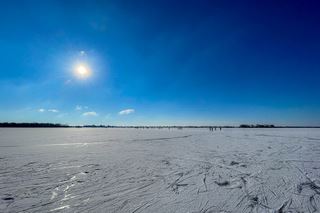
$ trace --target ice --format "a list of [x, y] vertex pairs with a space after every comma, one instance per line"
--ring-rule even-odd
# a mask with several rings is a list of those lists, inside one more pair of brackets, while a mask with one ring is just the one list
[[2, 128], [0, 134], [0, 212], [184, 212], [320, 212], [320, 129], [226, 129], [211, 132], [206, 129], [108, 129], [72, 128], [8, 129]]

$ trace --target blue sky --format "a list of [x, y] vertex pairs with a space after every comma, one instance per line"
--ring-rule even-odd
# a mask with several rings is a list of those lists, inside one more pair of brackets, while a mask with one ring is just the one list
[[[320, 14], [318, 1], [127, 1], [0, 1], [0, 8], [0, 92], [0, 121], [31, 122], [56, 122], [72, 124], [114, 124], [118, 125], [135, 124], [183, 124], [221, 124], [234, 125], [242, 123], [271, 123], [285, 125], [320, 125]], [[89, 77], [81, 79], [73, 73], [79, 64], [84, 64], [91, 73]]]

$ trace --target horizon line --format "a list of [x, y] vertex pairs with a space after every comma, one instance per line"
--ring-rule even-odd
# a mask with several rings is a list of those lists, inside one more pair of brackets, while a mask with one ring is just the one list
[[113, 125], [95, 124], [91, 124], [73, 125], [57, 123], [43, 122], [0, 122], [0, 128], [28, 128], [320, 128], [320, 126], [306, 125], [284, 125], [262, 124], [250, 124], [230, 125]]

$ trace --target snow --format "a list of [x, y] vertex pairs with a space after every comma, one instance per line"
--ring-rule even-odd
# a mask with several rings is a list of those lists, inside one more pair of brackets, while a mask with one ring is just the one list
[[207, 129], [185, 129], [181, 130], [171, 129], [78, 129], [74, 128], [40, 129], [0, 129], [0, 212], [174, 212], [307, 212], [320, 212], [320, 129], [224, 129], [211, 132]]

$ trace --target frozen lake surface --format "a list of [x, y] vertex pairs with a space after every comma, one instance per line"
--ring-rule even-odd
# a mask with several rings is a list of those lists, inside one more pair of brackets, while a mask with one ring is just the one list
[[320, 129], [226, 129], [210, 132], [206, 129], [163, 130], [121, 129], [5, 129], [0, 129], [0, 212], [152, 212], [272, 212], [320, 212]]

